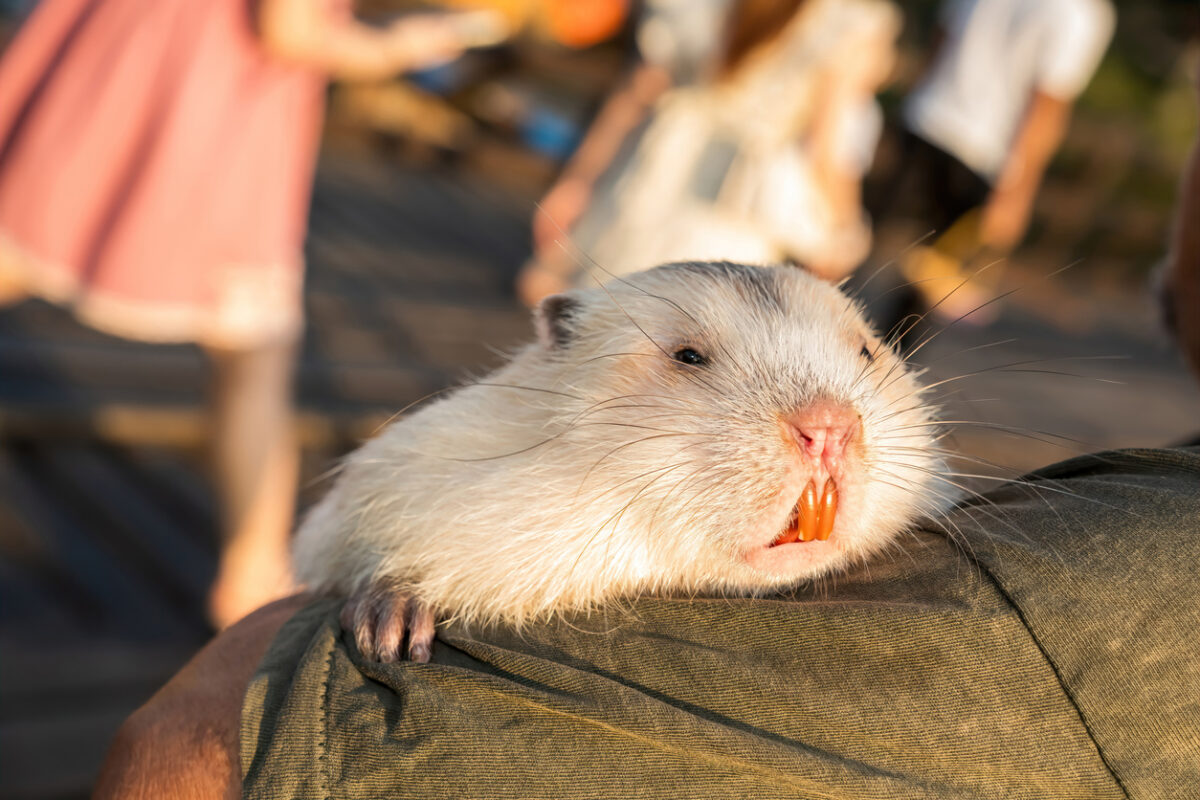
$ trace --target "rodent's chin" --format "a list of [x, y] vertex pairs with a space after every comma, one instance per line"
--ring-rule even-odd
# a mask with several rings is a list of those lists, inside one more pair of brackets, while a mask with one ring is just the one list
[[774, 545], [764, 545], [751, 550], [744, 556], [749, 566], [774, 578], [796, 580], [813, 577], [840, 566], [845, 557], [845, 553], [835, 540], [800, 542]]

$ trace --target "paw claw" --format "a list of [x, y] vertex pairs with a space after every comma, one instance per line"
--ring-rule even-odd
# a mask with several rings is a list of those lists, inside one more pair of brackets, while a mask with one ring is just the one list
[[385, 663], [400, 661], [405, 630], [405, 624], [408, 600], [403, 594], [394, 596], [377, 598], [374, 631], [374, 645], [376, 660]]
[[342, 628], [352, 635], [358, 649], [364, 658], [383, 663], [395, 663], [406, 656], [414, 662], [425, 663], [431, 659], [434, 632], [434, 619], [432, 613], [407, 593], [393, 585], [376, 583], [362, 589], [350, 598], [343, 607], [340, 617]]
[[415, 662], [426, 663], [430, 660], [432, 644], [435, 632], [433, 614], [421, 603], [414, 601], [409, 608], [409, 658]]

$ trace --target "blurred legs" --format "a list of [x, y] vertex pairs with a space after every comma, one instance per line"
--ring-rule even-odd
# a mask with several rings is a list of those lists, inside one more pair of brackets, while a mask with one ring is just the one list
[[213, 362], [212, 441], [216, 484], [221, 514], [222, 544], [219, 571], [209, 599], [210, 619], [217, 628], [225, 627], [261, 605], [290, 593], [294, 584], [290, 566], [290, 533], [293, 522], [299, 466], [299, 450], [294, 427], [292, 384], [297, 345], [289, 341], [246, 350], [208, 350]]

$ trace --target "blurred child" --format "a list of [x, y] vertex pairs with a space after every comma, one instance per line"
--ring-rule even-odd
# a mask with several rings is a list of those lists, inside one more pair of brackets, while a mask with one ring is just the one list
[[908, 98], [904, 110], [906, 136], [900, 172], [883, 203], [905, 202], [904, 215], [916, 213], [936, 238], [928, 245], [911, 249], [900, 266], [928, 307], [951, 320], [971, 311], [994, 295], [995, 267], [977, 276], [964, 275], [963, 264], [984, 251], [1002, 255], [1017, 245], [1026, 232], [1042, 176], [1065, 134], [1074, 98], [1088, 85], [1112, 36], [1116, 16], [1109, 0], [945, 0], [941, 12], [941, 26], [930, 69]]
[[[874, 93], [890, 71], [901, 16], [891, 2], [876, 0], [650, 0], [637, 33], [641, 60], [624, 86], [609, 98], [582, 144], [544, 199], [534, 221], [535, 256], [518, 278], [518, 294], [529, 304], [552, 292], [672, 260], [723, 258], [754, 262], [792, 260], [834, 280], [854, 268], [866, 253], [871, 235], [859, 202], [861, 177], [872, 157], [880, 125]], [[598, 263], [600, 269], [580, 268], [577, 255], [562, 253], [557, 243], [567, 229], [576, 247]], [[645, 121], [644, 133], [630, 136]]]
[[290, 386], [302, 322], [303, 240], [327, 77], [376, 78], [455, 57], [464, 46], [461, 16], [415, 16], [376, 29], [354, 20], [348, 0], [41, 0], [0, 63], [0, 298], [32, 293], [67, 306], [84, 322], [108, 333], [146, 341], [199, 343], [211, 357], [213, 368], [213, 440], [223, 539], [219, 573], [209, 601], [212, 621], [222, 627], [292, 588], [288, 550], [298, 469]]

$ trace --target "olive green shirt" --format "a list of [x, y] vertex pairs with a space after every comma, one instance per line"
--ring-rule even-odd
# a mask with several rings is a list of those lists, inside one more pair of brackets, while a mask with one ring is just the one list
[[946, 522], [902, 539], [900, 546], [836, 577], [772, 598], [640, 599], [623, 608], [554, 622], [522, 631], [440, 628], [431, 664], [365, 662], [339, 628], [337, 602], [317, 601], [284, 625], [245, 696], [241, 755], [246, 798], [1076, 798], [1200, 798], [1200, 450], [1147, 450], [1100, 454], [1055, 465], [954, 510]]

